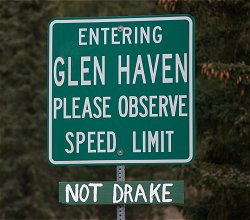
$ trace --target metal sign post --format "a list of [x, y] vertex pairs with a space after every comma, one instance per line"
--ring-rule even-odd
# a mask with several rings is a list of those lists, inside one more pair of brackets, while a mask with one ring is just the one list
[[194, 81], [195, 81], [194, 21], [192, 17], [188, 15], [161, 16], [111, 17], [103, 18], [55, 18], [49, 23], [48, 40], [48, 102], [47, 137], [48, 159], [51, 164], [60, 166], [116, 165], [117, 181], [60, 183], [59, 201], [65, 204], [117, 204], [117, 220], [125, 220], [125, 204], [184, 204], [184, 181], [125, 181], [125, 165], [154, 164], [186, 164], [191, 162], [195, 155], [195, 101]]
[[[125, 166], [123, 165], [119, 166], [117, 166], [116, 169], [117, 181], [125, 181]], [[123, 204], [121, 204], [117, 206], [117, 220], [125, 220], [125, 205]]]

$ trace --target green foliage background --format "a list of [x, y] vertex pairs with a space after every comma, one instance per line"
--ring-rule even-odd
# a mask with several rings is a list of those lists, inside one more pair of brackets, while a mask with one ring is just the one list
[[[47, 55], [47, 25], [50, 19], [54, 17], [119, 16], [128, 15], [145, 15], [175, 13], [179, 14], [183, 13], [193, 15], [196, 20], [196, 93], [197, 157], [193, 165], [165, 166], [127, 166], [127, 180], [146, 180], [183, 179], [186, 184], [186, 200], [184, 205], [176, 207], [189, 219], [250, 219], [250, 91], [249, 87], [250, 67], [250, 2], [241, 0], [227, 1], [170, 1], [161, 0], [157, 2], [153, 0], [71, 1], [45, 1], [39, 0], [9, 1], [1, 0], [0, 5], [0, 137], [0, 219], [114, 219], [116, 215], [116, 206], [66, 206], [58, 203], [58, 181], [78, 181], [115, 180], [115, 167], [53, 167], [46, 161], [46, 87]], [[162, 219], [166, 206], [153, 205], [141, 206], [132, 205], [126, 208], [127, 219]]]

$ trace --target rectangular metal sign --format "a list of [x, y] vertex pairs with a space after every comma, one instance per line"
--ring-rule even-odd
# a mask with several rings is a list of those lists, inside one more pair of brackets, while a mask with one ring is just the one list
[[74, 205], [113, 204], [184, 204], [184, 181], [133, 181], [117, 182], [111, 181], [97, 182], [59, 182], [59, 202], [65, 204]]
[[185, 15], [172, 16], [119, 17], [111, 18], [83, 18], [55, 19], [49, 24], [48, 43], [49, 56], [48, 83], [48, 160], [55, 165], [70, 165], [145, 164], [189, 163], [194, 158], [194, 126], [194, 23], [192, 17]]

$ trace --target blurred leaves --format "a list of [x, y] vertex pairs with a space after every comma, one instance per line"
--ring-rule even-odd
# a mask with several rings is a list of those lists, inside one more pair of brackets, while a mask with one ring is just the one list
[[[196, 135], [197, 145], [197, 160], [190, 166], [175, 167], [168, 171], [169, 175], [177, 178], [186, 180], [188, 186], [187, 199], [186, 205], [183, 207], [185, 215], [189, 218], [194, 219], [249, 219], [250, 190], [250, 96], [250, 5], [248, 1], [239, 0], [235, 1], [219, 1], [215, 0], [201, 1], [183, 1], [159, 0], [157, 3], [169, 13], [184, 13], [191, 14], [195, 17], [196, 23], [196, 60], [197, 64], [196, 69], [196, 121], [197, 131]], [[174, 10], [170, 7], [174, 3]]]
[[225, 83], [227, 83], [230, 81], [237, 84], [237, 85], [241, 84], [242, 85], [249, 86], [250, 82], [250, 66], [246, 65], [245, 63], [229, 64], [223, 64], [219, 62], [215, 62], [217, 63], [205, 63], [201, 65], [201, 73], [209, 79], [213, 78], [217, 78], [221, 80]]

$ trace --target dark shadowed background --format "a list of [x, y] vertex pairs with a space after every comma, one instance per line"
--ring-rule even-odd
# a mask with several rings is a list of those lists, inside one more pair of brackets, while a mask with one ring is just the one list
[[90, 0], [66, 1], [26, 0], [20, 1], [8, 0], [0, 0], [0, 219], [114, 219], [116, 215], [116, 206], [67, 206], [58, 203], [58, 181], [94, 181], [115, 180], [115, 166], [81, 167], [54, 167], [49, 164], [46, 158], [46, 116], [47, 36], [47, 26], [50, 20], [55, 17], [121, 16], [131, 15], [176, 14], [191, 14], [196, 20], [196, 130], [197, 154], [195, 161], [190, 165], [127, 166], [127, 180], [185, 180], [185, 205], [173, 207], [162, 205], [126, 205], [126, 219], [192, 219], [196, 220], [209, 219], [236, 219], [240, 220], [250, 219], [250, 74], [250, 2], [245, 0], [224, 1], [210, 0], [206, 1], [156, 0], [109, 0], [102, 1]]

